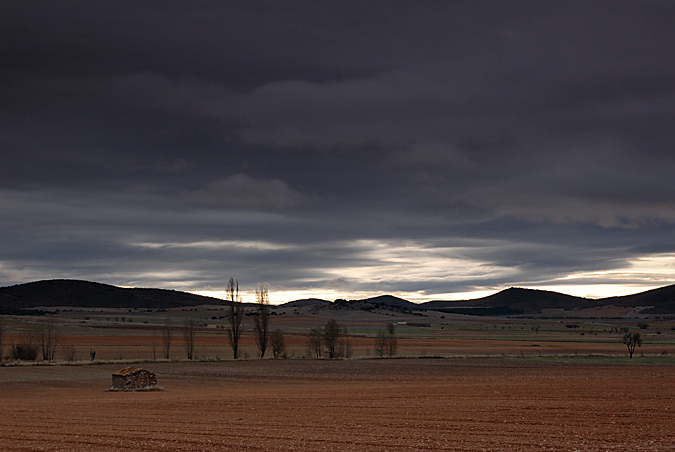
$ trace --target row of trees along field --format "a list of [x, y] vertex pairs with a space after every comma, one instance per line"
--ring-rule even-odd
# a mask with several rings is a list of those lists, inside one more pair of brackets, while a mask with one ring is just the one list
[[[285, 340], [283, 332], [279, 329], [270, 332], [270, 306], [269, 291], [266, 284], [262, 283], [256, 289], [256, 305], [254, 315], [254, 335], [259, 357], [264, 358], [269, 345], [271, 347], [274, 358], [280, 358], [285, 352]], [[240, 355], [240, 341], [242, 333], [242, 322], [244, 315], [244, 305], [240, 297], [238, 280], [230, 278], [226, 287], [226, 301], [228, 301], [228, 307], [226, 311], [226, 331], [229, 344], [232, 349], [234, 359], [238, 359]], [[187, 359], [192, 360], [195, 355], [196, 338], [198, 327], [197, 323], [191, 319], [186, 321], [180, 330], [183, 337]], [[175, 328], [171, 324], [166, 324], [163, 329], [162, 340], [164, 358], [169, 360], [171, 347]]]
[[[37, 323], [34, 331], [26, 335], [23, 343], [12, 346], [10, 358], [14, 360], [35, 361], [40, 354], [43, 361], [53, 361], [60, 338], [55, 318], [47, 317]], [[335, 320], [329, 320], [323, 328], [318, 327], [311, 329], [307, 337], [307, 350], [310, 357], [321, 358], [325, 356], [331, 359], [346, 357], [351, 357], [351, 345], [345, 332]], [[275, 359], [285, 356], [285, 338], [282, 330], [269, 331], [269, 321], [270, 305], [267, 287], [261, 284], [256, 293], [257, 303], [254, 321], [254, 332], [260, 358], [264, 358], [269, 345]], [[182, 337], [187, 359], [194, 360], [198, 323], [189, 318], [180, 329], [166, 323], [162, 330], [162, 349], [164, 358], [169, 359], [175, 331], [179, 330]], [[389, 322], [386, 328], [377, 332], [375, 339], [375, 354], [380, 357], [394, 357], [398, 350], [398, 341], [394, 324]], [[241, 319], [244, 310], [237, 305], [228, 310], [228, 338], [235, 359], [239, 358], [239, 339], [241, 335]], [[641, 333], [625, 331], [622, 339], [631, 359], [636, 348], [642, 345]], [[74, 361], [75, 349], [73, 345], [64, 345], [64, 351], [67, 361]], [[5, 328], [4, 320], [0, 315], [0, 360], [2, 360], [3, 340]], [[238, 296], [238, 288], [236, 282], [230, 286], [230, 296]], [[153, 355], [157, 358], [153, 342]]]
[[[283, 332], [279, 329], [270, 332], [270, 306], [269, 291], [266, 284], [262, 283], [255, 289], [256, 296], [256, 305], [254, 315], [254, 336], [260, 359], [264, 358], [269, 345], [271, 346], [274, 359], [279, 358], [285, 354], [285, 340]], [[230, 277], [226, 290], [226, 299], [229, 303], [226, 317], [228, 325], [227, 330], [229, 343], [233, 351], [234, 360], [239, 358], [239, 344], [242, 331], [241, 323], [244, 316], [244, 310], [239, 291], [238, 281]]]
[[[268, 287], [262, 282], [256, 290], [256, 306], [254, 314], [254, 336], [260, 358], [264, 358], [268, 345], [271, 345], [274, 358], [279, 358], [285, 354], [285, 341], [283, 332], [279, 329], [270, 332], [270, 303]], [[351, 344], [345, 336], [345, 332], [335, 320], [331, 318], [322, 329], [317, 327], [309, 331], [307, 346], [310, 355], [320, 359], [324, 354], [330, 359], [345, 357], [351, 357]], [[234, 359], [239, 359], [239, 344], [242, 330], [241, 323], [244, 316], [244, 310], [239, 291], [238, 281], [231, 277], [226, 288], [226, 299], [229, 303], [226, 317], [228, 340], [233, 352]], [[394, 324], [389, 323], [385, 331], [379, 331], [376, 340], [376, 351], [379, 356], [394, 356], [397, 352], [397, 342]], [[192, 359], [194, 336], [190, 332], [194, 330], [187, 325], [184, 329], [185, 342], [187, 350], [188, 359]], [[170, 346], [170, 341], [166, 341], [166, 347]]]

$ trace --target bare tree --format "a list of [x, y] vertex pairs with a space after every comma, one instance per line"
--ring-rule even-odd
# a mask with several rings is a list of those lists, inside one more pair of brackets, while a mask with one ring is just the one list
[[285, 353], [285, 339], [283, 331], [278, 328], [270, 333], [270, 343], [272, 350], [274, 358], [276, 359], [283, 356]]
[[324, 342], [329, 359], [333, 359], [337, 357], [337, 352], [336, 348], [338, 345], [342, 332], [339, 325], [336, 320], [332, 319], [325, 324], [323, 338]]
[[269, 337], [269, 329], [270, 307], [269, 293], [267, 285], [261, 282], [259, 287], [256, 291], [256, 310], [254, 318], [254, 326], [255, 338], [260, 354], [260, 358], [264, 357], [267, 348]]
[[237, 281], [231, 277], [226, 288], [226, 296], [229, 303], [229, 307], [227, 311], [227, 318], [229, 326], [227, 328], [229, 342], [233, 352], [234, 359], [238, 359], [239, 355], [239, 344], [241, 333], [241, 325], [243, 318], [244, 310], [239, 291], [238, 281]]
[[23, 336], [23, 343], [12, 345], [11, 352], [11, 358], [14, 360], [33, 361], [37, 360], [38, 352], [38, 348], [35, 344], [36, 338], [35, 329], [28, 329]]
[[338, 341], [336, 349], [335, 357], [339, 357], [352, 358], [352, 346], [351, 342], [348, 337], [341, 333], [341, 337]]
[[629, 357], [632, 359], [633, 354], [637, 346], [641, 346], [642, 340], [640, 333], [634, 332], [636, 333], [625, 333], [621, 342], [626, 345], [629, 353]]
[[375, 353], [380, 357], [384, 356], [387, 349], [387, 335], [385, 331], [380, 329], [377, 333], [375, 340]]
[[317, 327], [310, 330], [308, 337], [308, 347], [309, 355], [317, 358], [321, 358], [322, 352], [323, 332], [321, 328]]
[[398, 350], [398, 342], [395, 329], [395, 325], [392, 323], [388, 323], [386, 328], [387, 350], [389, 357], [392, 357], [397, 354]]
[[47, 317], [38, 322], [37, 327], [37, 337], [41, 351], [43, 360], [48, 361], [53, 361], [59, 340], [57, 322], [54, 317]]
[[164, 354], [164, 359], [170, 359], [170, 350], [171, 348], [174, 329], [170, 322], [167, 321], [162, 328], [162, 342]]
[[185, 349], [187, 356], [187, 360], [192, 360], [194, 356], [196, 341], [196, 332], [197, 326], [195, 321], [191, 319], [186, 319], [183, 326], [182, 331], [183, 336]]
[[76, 348], [73, 344], [62, 345], [65, 360], [69, 362], [75, 361], [76, 352]]

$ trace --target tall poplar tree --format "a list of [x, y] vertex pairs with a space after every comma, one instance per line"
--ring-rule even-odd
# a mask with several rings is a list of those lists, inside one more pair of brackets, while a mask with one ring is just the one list
[[228, 325], [227, 329], [229, 342], [233, 352], [234, 359], [238, 359], [239, 355], [239, 344], [241, 333], [241, 328], [244, 312], [243, 304], [240, 297], [238, 281], [231, 277], [226, 288], [226, 298], [229, 304], [227, 312], [227, 317]]
[[269, 293], [267, 285], [261, 282], [260, 285], [256, 290], [256, 310], [254, 320], [254, 328], [256, 344], [257, 344], [260, 358], [264, 358], [269, 339], [269, 329], [270, 307]]

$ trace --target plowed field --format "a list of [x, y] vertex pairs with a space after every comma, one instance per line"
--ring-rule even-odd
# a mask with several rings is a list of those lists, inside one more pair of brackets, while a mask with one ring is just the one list
[[162, 392], [106, 392], [113, 373], [124, 365], [91, 365], [0, 368], [0, 451], [379, 451], [671, 451], [675, 450], [675, 367], [658, 365], [555, 363], [517, 359], [462, 359], [458, 358], [324, 361], [298, 360], [278, 361], [266, 360], [184, 363], [161, 363], [142, 365], [157, 374]]

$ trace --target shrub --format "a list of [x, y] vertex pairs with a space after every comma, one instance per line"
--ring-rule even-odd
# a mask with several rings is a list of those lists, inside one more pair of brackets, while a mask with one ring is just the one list
[[20, 344], [12, 347], [12, 360], [34, 361], [37, 359], [38, 351], [37, 346], [32, 345], [28, 344]]
[[274, 358], [276, 359], [281, 357], [285, 357], [286, 353], [285, 348], [285, 339], [283, 331], [279, 329], [275, 329], [277, 330], [272, 331], [270, 335], [270, 341]]
[[76, 348], [73, 344], [63, 345], [64, 356], [66, 361], [71, 362], [75, 361], [76, 352]]

